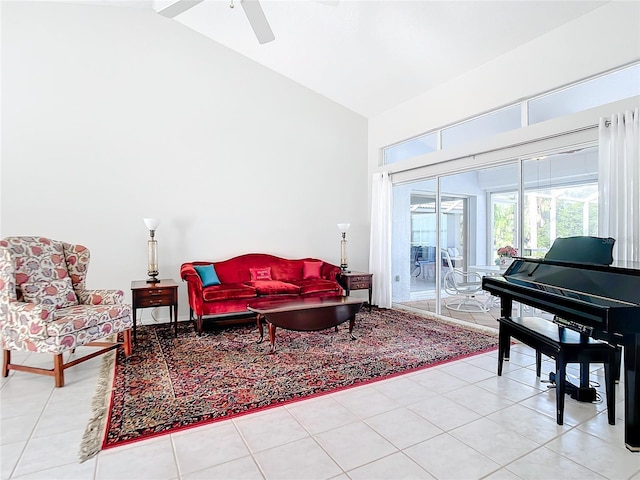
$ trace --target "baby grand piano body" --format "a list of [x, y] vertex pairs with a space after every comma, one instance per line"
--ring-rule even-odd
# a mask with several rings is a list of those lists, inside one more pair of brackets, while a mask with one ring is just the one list
[[563, 318], [562, 325], [593, 337], [624, 348], [625, 428], [625, 443], [628, 449], [640, 453], [640, 265], [636, 263], [615, 263], [606, 265], [545, 259], [516, 258], [502, 276], [483, 277], [482, 288], [501, 299], [501, 317], [511, 318], [513, 300], [537, 308]]

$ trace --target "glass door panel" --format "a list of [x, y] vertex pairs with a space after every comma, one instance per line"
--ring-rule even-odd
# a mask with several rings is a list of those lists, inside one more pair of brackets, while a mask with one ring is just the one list
[[524, 203], [523, 209], [524, 227], [523, 247], [525, 256], [543, 257], [557, 237], [589, 235], [597, 235], [598, 201], [598, 152], [596, 146], [575, 151], [528, 159], [523, 162]]
[[490, 243], [492, 247], [487, 256], [490, 264], [499, 264], [500, 256], [498, 253], [498, 249], [508, 250], [508, 247], [514, 247], [519, 255], [518, 244], [517, 220], [518, 214], [518, 191], [509, 191], [507, 192], [499, 192], [490, 194], [491, 204], [491, 220], [492, 228], [490, 232], [492, 240]]
[[479, 185], [478, 170], [440, 177], [440, 248], [439, 252], [440, 268], [439, 280], [440, 284], [440, 307], [442, 315], [455, 316], [482, 313], [484, 306], [483, 294], [480, 283], [481, 279], [479, 274], [469, 273], [468, 266], [476, 263], [477, 249], [478, 218], [486, 218], [485, 210], [486, 203], [483, 199], [485, 195]]
[[393, 192], [392, 268], [393, 274], [392, 301], [396, 303], [436, 313], [436, 290], [435, 275], [437, 242], [436, 199], [436, 180], [421, 180], [407, 184], [394, 185]]

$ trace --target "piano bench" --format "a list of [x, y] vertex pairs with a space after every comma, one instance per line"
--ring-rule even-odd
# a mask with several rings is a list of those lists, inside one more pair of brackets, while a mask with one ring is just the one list
[[515, 318], [499, 318], [498, 376], [502, 375], [503, 360], [508, 360], [510, 343], [512, 337], [536, 350], [536, 375], [540, 377], [540, 355], [544, 354], [554, 359], [556, 363], [556, 414], [557, 424], [562, 425], [563, 421], [566, 367], [567, 363], [581, 363], [581, 386], [588, 386], [588, 365], [592, 363], [603, 363], [605, 371], [605, 383], [609, 425], [615, 425], [615, 381], [617, 377], [617, 348], [607, 343], [584, 336], [575, 331], [539, 317], [517, 317]]

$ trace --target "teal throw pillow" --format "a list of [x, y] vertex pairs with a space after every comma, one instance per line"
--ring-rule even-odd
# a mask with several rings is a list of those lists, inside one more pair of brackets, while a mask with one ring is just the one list
[[204, 287], [221, 284], [214, 267], [212, 263], [211, 265], [198, 265], [194, 266], [194, 268], [200, 277], [202, 281]]

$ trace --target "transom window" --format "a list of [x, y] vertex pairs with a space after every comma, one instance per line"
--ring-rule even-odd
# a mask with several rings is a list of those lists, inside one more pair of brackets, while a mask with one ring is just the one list
[[[633, 65], [564, 87], [485, 114], [480, 115], [456, 124], [444, 127], [387, 147], [383, 149], [383, 164], [391, 164], [440, 150], [473, 142], [496, 134], [567, 115], [616, 101], [640, 95], [640, 62]], [[527, 115], [521, 113], [526, 109]]]

